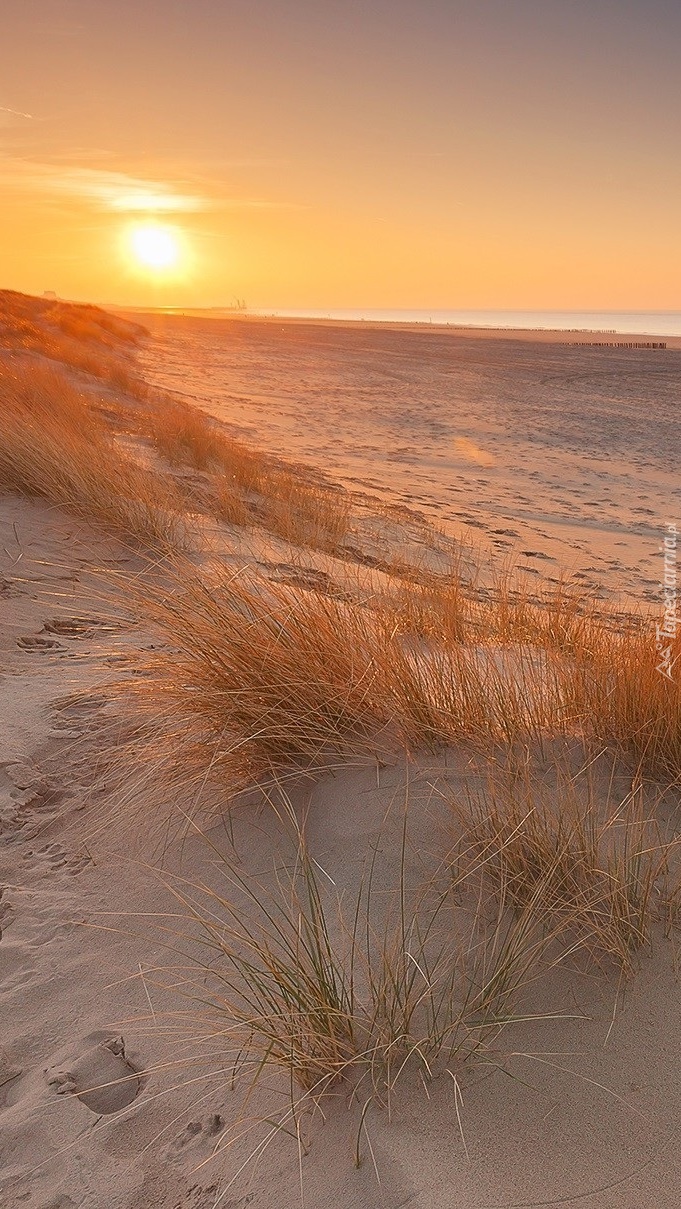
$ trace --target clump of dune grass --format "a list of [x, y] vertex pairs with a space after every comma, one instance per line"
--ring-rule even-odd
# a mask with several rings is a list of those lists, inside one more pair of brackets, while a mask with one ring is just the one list
[[437, 643], [448, 642], [463, 642], [468, 635], [468, 621], [470, 613], [470, 599], [464, 588], [459, 567], [456, 562], [449, 573], [436, 575], [422, 571], [418, 574], [413, 571], [409, 578], [398, 570], [400, 582], [391, 595], [391, 602], [403, 631]]
[[183, 736], [183, 747], [218, 773], [223, 760], [232, 768], [236, 755], [254, 775], [269, 767], [318, 764], [327, 752], [366, 747], [368, 737], [389, 720], [389, 706], [384, 697], [377, 664], [378, 647], [375, 621], [369, 611], [315, 593], [298, 591], [285, 584], [256, 582], [250, 574], [218, 570], [209, 578], [183, 562], [176, 564], [172, 581], [162, 587], [126, 585], [135, 593], [139, 609], [166, 642], [144, 661], [131, 698], [152, 725], [166, 720], [171, 734]]
[[678, 779], [681, 775], [681, 631], [670, 641], [672, 674], [666, 675], [658, 648], [654, 622], [619, 630], [600, 626], [591, 626], [588, 640], [565, 667], [565, 697], [568, 709], [584, 721], [585, 728], [599, 739], [613, 744], [635, 762], [659, 777]]
[[295, 469], [227, 434], [218, 423], [199, 409], [172, 399], [158, 399], [148, 408], [141, 420], [145, 432], [163, 458], [173, 467], [189, 467], [206, 473], [214, 511], [219, 518], [236, 525], [257, 525], [295, 545], [332, 551], [345, 539], [350, 523], [351, 504], [348, 494], [341, 489], [317, 480], [301, 469]]
[[197, 470], [213, 470], [220, 464], [223, 435], [215, 423], [199, 408], [188, 405], [169, 397], [157, 397], [150, 407], [145, 419], [146, 431], [159, 453], [173, 466], [187, 466]]
[[[397, 1085], [410, 1074], [426, 1081], [448, 1069], [453, 1078], [463, 1060], [486, 1055], [503, 1030], [513, 1025], [519, 999], [536, 980], [563, 962], [565, 952], [531, 914], [532, 901], [525, 913], [481, 911], [478, 899], [455, 920], [454, 895], [450, 867], [440, 860], [425, 881], [413, 884], [406, 867], [406, 818], [391, 874], [377, 873], [376, 848], [366, 860], [357, 891], [347, 895], [313, 855], [286, 795], [278, 794], [286, 816], [276, 864], [278, 871], [265, 882], [248, 874], [237, 859], [211, 846], [218, 885], [197, 884], [175, 876], [165, 882], [180, 907], [175, 917], [166, 915], [159, 926], [165, 944], [180, 960], [168, 966], [159, 984], [181, 996], [187, 1006], [177, 1015], [177, 1029], [195, 1044], [201, 1035], [224, 1046], [222, 1068], [249, 1077], [252, 1086], [272, 1067], [284, 1070], [291, 1081], [295, 1111], [342, 1081], [360, 1102], [390, 1104]], [[287, 834], [293, 845], [280, 846]]]
[[411, 749], [426, 747], [433, 749], [463, 740], [489, 745], [534, 740], [565, 731], [567, 724], [559, 676], [550, 653], [530, 646], [519, 646], [508, 649], [491, 645], [450, 642], [446, 644], [414, 647], [406, 643], [396, 643], [385, 661], [394, 713], [399, 720], [399, 731]]
[[447, 639], [426, 641], [406, 633], [402, 616], [388, 601], [325, 594], [305, 587], [263, 580], [245, 569], [237, 573], [213, 565], [201, 571], [183, 560], [170, 565], [164, 586], [124, 582], [120, 587], [162, 639], [154, 652], [140, 659], [136, 684], [122, 687], [127, 700], [158, 733], [158, 749], [183, 750], [186, 765], [213, 778], [240, 765], [244, 775], [257, 776], [272, 769], [323, 767], [330, 757], [397, 747], [436, 749], [462, 739], [489, 744], [535, 740], [566, 731], [573, 724], [565, 705], [562, 674], [554, 653], [530, 645], [508, 648], [465, 644]]
[[127, 455], [96, 414], [89, 396], [72, 384], [63, 371], [39, 366], [33, 362], [15, 362], [0, 368], [0, 405], [2, 409], [2, 441], [0, 445], [0, 489], [42, 498], [116, 534], [136, 540], [154, 550], [164, 551], [182, 546], [187, 538], [182, 499], [171, 484]]
[[445, 740], [465, 735], [513, 738], [514, 734], [548, 735], [568, 731], [611, 746], [663, 780], [681, 776], [681, 677], [672, 671], [681, 664], [681, 632], [670, 640], [672, 674], [665, 674], [653, 619], [637, 611], [624, 614], [584, 593], [568, 582], [542, 586], [532, 595], [525, 584], [505, 574], [495, 577], [491, 588], [471, 594], [458, 572], [449, 577], [426, 575], [399, 584], [382, 604], [394, 612], [397, 629], [423, 640], [410, 656], [398, 650], [396, 669], [401, 671], [396, 685], [404, 716], [413, 716], [416, 731]]
[[261, 489], [262, 495], [258, 507], [265, 528], [295, 546], [327, 551], [333, 553], [346, 538], [351, 523], [351, 502], [347, 493], [341, 489], [316, 483], [299, 474], [283, 472], [275, 476], [270, 483], [265, 482]]
[[[233, 573], [216, 565], [202, 572], [181, 562], [170, 569], [170, 581], [162, 590], [146, 587], [138, 608], [164, 639], [162, 646], [139, 669], [144, 672], [131, 696], [144, 717], [157, 724], [161, 748], [164, 728], [170, 750], [181, 741], [193, 767], [211, 777], [240, 766], [244, 776], [285, 768], [322, 767], [332, 753], [349, 755], [391, 747], [436, 749], [461, 741], [485, 745], [549, 742], [556, 735], [573, 735], [646, 754], [654, 767], [678, 773], [678, 689], [650, 666], [651, 677], [637, 689], [638, 649], [650, 639], [644, 629], [615, 630], [592, 616], [562, 627], [562, 605], [540, 623], [552, 632], [534, 630], [534, 641], [483, 640], [477, 628], [461, 633], [462, 624], [474, 627], [457, 579], [413, 584], [401, 582], [396, 592], [341, 593], [331, 596], [305, 586], [266, 582], [251, 572]], [[618, 654], [611, 669], [603, 652]]]
[[501, 649], [522, 646], [540, 651], [569, 655], [590, 649], [595, 630], [615, 624], [604, 609], [597, 610], [596, 603], [573, 585], [566, 582], [535, 588], [534, 593], [508, 570], [493, 575], [491, 585], [484, 589], [475, 587], [476, 573], [468, 566], [464, 575], [462, 548], [451, 559], [451, 570], [436, 573], [426, 569], [397, 561], [380, 563], [378, 567], [396, 583], [387, 594], [386, 603], [392, 606], [404, 632], [413, 634], [440, 646], [452, 643], [493, 646]]
[[590, 640], [592, 624], [602, 620], [595, 599], [566, 578], [554, 583], [528, 584], [526, 579], [507, 565], [492, 572], [490, 586], [480, 595], [477, 617], [477, 628], [493, 638], [505, 643], [529, 642], [545, 648], [566, 653], [582, 649]]
[[526, 768], [521, 775], [491, 777], [486, 793], [451, 803], [462, 834], [459, 873], [472, 865], [484, 871], [484, 883], [505, 904], [510, 904], [517, 912], [526, 913], [530, 905], [539, 923], [572, 935], [575, 951], [584, 951], [597, 960], [609, 959], [626, 972], [631, 970], [637, 951], [649, 940], [653, 923], [659, 920], [669, 862], [670, 844], [663, 842], [652, 810], [646, 810], [642, 783], [637, 780], [622, 801], [613, 806], [609, 786], [599, 797], [588, 774], [573, 779], [559, 772], [553, 784], [541, 783]]

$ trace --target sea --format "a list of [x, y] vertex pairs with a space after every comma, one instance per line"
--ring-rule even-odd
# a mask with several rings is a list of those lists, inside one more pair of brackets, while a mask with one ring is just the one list
[[519, 310], [333, 309], [329, 310], [255, 309], [248, 313], [264, 316], [355, 321], [475, 327], [501, 329], [552, 330], [625, 334], [642, 334], [654, 336], [681, 336], [681, 311], [541, 311]]

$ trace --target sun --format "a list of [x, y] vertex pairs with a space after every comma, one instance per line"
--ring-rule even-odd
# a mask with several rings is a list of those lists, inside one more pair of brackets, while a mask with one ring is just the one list
[[137, 224], [130, 230], [130, 248], [132, 255], [139, 266], [159, 272], [170, 270], [176, 267], [180, 259], [180, 243], [177, 235], [171, 227], [153, 223]]

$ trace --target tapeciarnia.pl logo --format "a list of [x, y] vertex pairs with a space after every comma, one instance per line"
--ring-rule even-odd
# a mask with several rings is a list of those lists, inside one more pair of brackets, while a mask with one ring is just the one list
[[666, 531], [660, 551], [663, 555], [663, 575], [661, 584], [663, 604], [663, 622], [656, 625], [656, 646], [660, 659], [656, 669], [668, 679], [672, 679], [675, 662], [672, 658], [672, 643], [676, 636], [680, 621], [677, 609], [678, 587], [677, 558], [678, 532], [676, 523], [666, 525]]

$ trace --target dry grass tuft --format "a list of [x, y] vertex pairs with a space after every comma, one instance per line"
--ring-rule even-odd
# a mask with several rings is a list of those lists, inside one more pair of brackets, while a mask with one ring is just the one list
[[572, 936], [574, 949], [585, 951], [596, 959], [608, 958], [628, 973], [632, 967], [636, 952], [648, 941], [653, 923], [659, 919], [671, 845], [663, 842], [652, 811], [646, 812], [642, 785], [637, 781], [626, 798], [613, 808], [607, 791], [600, 800], [588, 775], [573, 779], [559, 774], [554, 785], [539, 784], [527, 770], [521, 776], [497, 777], [490, 782], [487, 793], [475, 799], [452, 803], [457, 821], [463, 828], [459, 870], [483, 869], [485, 882], [500, 901], [525, 914], [530, 906], [539, 924]]
[[408, 580], [403, 573], [396, 589], [392, 594], [392, 606], [403, 632], [440, 644], [462, 642], [468, 637], [471, 602], [464, 589], [459, 567], [455, 562], [450, 574], [434, 575], [423, 571], [419, 574], [413, 573]]
[[531, 643], [546, 649], [567, 654], [583, 649], [590, 640], [593, 625], [601, 620], [596, 601], [582, 589], [566, 580], [556, 583], [543, 583], [528, 585], [527, 580], [508, 567], [503, 567], [493, 574], [490, 586], [480, 594], [478, 608], [475, 618], [475, 629], [486, 637], [504, 643]]
[[681, 778], [681, 629], [670, 642], [672, 672], [671, 677], [664, 674], [653, 622], [634, 624], [620, 632], [603, 626], [592, 626], [587, 639], [565, 670], [565, 696], [568, 708], [573, 715], [581, 719], [586, 730], [602, 741], [610, 742], [656, 776], [675, 779]]
[[209, 473], [214, 510], [219, 518], [236, 525], [257, 525], [295, 545], [332, 551], [345, 539], [350, 523], [351, 504], [347, 493], [338, 488], [318, 482], [301, 470], [296, 470], [230, 436], [213, 420], [199, 409], [171, 400], [159, 400], [148, 410], [144, 419], [144, 429], [161, 455], [173, 466], [186, 466]]
[[136, 600], [139, 611], [153, 625], [161, 640], [153, 655], [143, 660], [133, 689], [127, 682], [122, 691], [152, 728], [157, 726], [159, 750], [176, 751], [181, 743], [187, 769], [190, 761], [207, 776], [233, 775], [237, 764], [244, 775], [257, 777], [274, 769], [324, 766], [332, 752], [350, 754], [388, 747], [432, 748], [461, 739], [497, 743], [540, 738], [563, 727], [562, 683], [547, 653], [531, 648], [507, 651], [467, 647], [456, 641], [430, 647], [405, 635], [399, 615], [380, 602], [333, 596], [284, 583], [264, 582], [255, 575], [215, 569], [202, 573], [183, 561], [171, 568], [172, 580], [162, 588], [125, 582], [121, 591]]
[[317, 483], [300, 474], [278, 471], [269, 480], [265, 479], [261, 487], [261, 496], [256, 508], [262, 524], [270, 532], [294, 545], [334, 553], [346, 538], [351, 523], [351, 503], [348, 494], [341, 489]]
[[96, 415], [88, 396], [76, 388], [60, 369], [42, 368], [35, 363], [16, 363], [0, 369], [0, 395], [3, 433], [0, 448], [0, 489], [40, 497], [112, 532], [140, 542], [157, 552], [183, 546], [186, 537], [182, 499], [167, 481], [129, 458]]
[[362, 1098], [389, 1104], [396, 1087], [408, 1072], [427, 1080], [466, 1059], [487, 1053], [491, 1043], [514, 1022], [514, 1006], [531, 983], [563, 960], [564, 952], [551, 953], [555, 938], [538, 928], [530, 913], [482, 912], [478, 901], [454, 923], [454, 903], [462, 887], [452, 883], [450, 868], [440, 861], [423, 884], [412, 885], [406, 866], [406, 819], [391, 873], [376, 874], [376, 849], [366, 860], [357, 893], [341, 891], [311, 853], [286, 796], [279, 794], [287, 819], [278, 843], [277, 873], [265, 881], [247, 875], [237, 857], [226, 856], [211, 844], [219, 887], [175, 879], [167, 884], [181, 907], [176, 928], [163, 923], [164, 944], [177, 948], [181, 965], [168, 967], [165, 981], [190, 1004], [180, 1015], [181, 1032], [222, 1042], [225, 1068], [233, 1064], [233, 1075], [251, 1072], [252, 1085], [272, 1066], [285, 1069], [291, 1080], [295, 1109], [311, 1097], [317, 1099], [340, 1079], [356, 1089], [364, 1083]]
[[255, 582], [245, 574], [218, 573], [213, 581], [202, 578], [190, 565], [177, 564], [172, 590], [137, 589], [139, 607], [168, 643], [147, 661], [133, 691], [138, 706], [148, 719], [167, 718], [173, 734], [182, 734], [183, 744], [218, 773], [224, 760], [232, 770], [235, 754], [255, 776], [268, 767], [317, 764], [327, 752], [361, 747], [389, 715], [376, 669], [377, 633], [371, 613], [316, 593], [301, 592], [283, 584]]
[[199, 470], [213, 470], [219, 467], [223, 435], [215, 423], [200, 409], [176, 401], [170, 398], [157, 397], [151, 406], [145, 420], [148, 434], [160, 454], [173, 466], [187, 466]]

